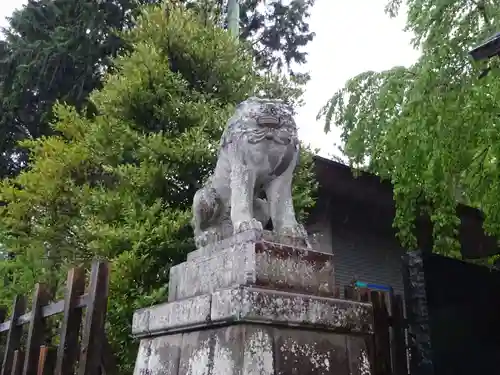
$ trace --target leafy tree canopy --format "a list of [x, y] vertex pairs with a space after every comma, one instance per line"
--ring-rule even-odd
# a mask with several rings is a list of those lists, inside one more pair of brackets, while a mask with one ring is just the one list
[[[88, 107], [88, 94], [102, 86], [102, 77], [111, 69], [114, 56], [132, 47], [119, 36], [118, 31], [133, 27], [133, 18], [139, 6], [146, 4], [159, 4], [161, 0], [30, 0], [27, 5], [12, 15], [9, 26], [5, 31], [5, 40], [0, 42], [0, 130], [3, 136], [0, 142], [0, 176], [16, 174], [27, 162], [27, 155], [18, 145], [19, 141], [53, 134], [54, 129], [49, 125], [53, 118], [52, 107], [57, 100], [70, 104], [81, 110], [94, 112], [93, 106]], [[315, 0], [294, 0], [286, 4], [279, 0], [264, 2], [260, 0], [247, 0], [242, 3], [241, 22], [241, 40], [251, 40], [254, 59], [262, 70], [283, 70], [293, 63], [303, 64], [307, 55], [301, 50], [313, 37], [307, 22], [309, 9]], [[220, 19], [223, 1], [215, 0], [180, 0], [201, 14], [218, 14]], [[309, 77], [304, 74], [293, 74], [290, 78], [298, 90]]]
[[[107, 75], [102, 89], [92, 92], [90, 99], [96, 109], [96, 115], [91, 117], [80, 114], [74, 106], [58, 104], [55, 111], [56, 119], [53, 125], [58, 134], [25, 141], [22, 145], [30, 150], [30, 166], [16, 177], [4, 181], [0, 189], [0, 200], [7, 202], [0, 212], [0, 242], [16, 254], [14, 258], [0, 262], [0, 280], [10, 284], [0, 286], [0, 304], [10, 301], [14, 293], [28, 293], [36, 281], [46, 281], [58, 291], [57, 281], [62, 282], [67, 267], [86, 263], [95, 256], [108, 258], [112, 264], [112, 273], [107, 332], [122, 367], [121, 373], [131, 373], [137, 349], [130, 339], [132, 314], [135, 309], [165, 300], [169, 266], [182, 260], [186, 252], [193, 249], [190, 224], [192, 196], [214, 166], [219, 138], [234, 105], [250, 95], [271, 90], [294, 96], [294, 88], [278, 86], [281, 79], [266, 80], [256, 72], [251, 54], [243, 44], [236, 45], [231, 37], [221, 29], [203, 21], [193, 12], [187, 12], [180, 8], [147, 7], [137, 19], [137, 26], [123, 36], [133, 51], [113, 60], [116, 71]], [[303, 153], [294, 188], [294, 198], [298, 213], [303, 217], [306, 208], [312, 206], [315, 184], [312, 175], [312, 157], [307, 150]]]
[[[397, 67], [381, 72], [370, 71], [362, 73], [348, 81], [344, 88], [338, 91], [319, 114], [326, 119], [325, 131], [329, 131], [332, 125], [342, 129], [343, 150], [353, 166], [365, 168], [393, 182], [397, 213], [395, 222], [404, 245], [415, 248], [414, 219], [425, 211], [433, 221], [435, 250], [449, 254], [458, 250], [456, 204], [461, 202], [480, 208], [485, 214], [485, 227], [492, 235], [500, 235], [500, 211], [497, 206], [500, 195], [500, 168], [498, 162], [500, 155], [499, 121], [500, 83], [498, 58], [492, 60], [492, 70], [486, 78], [478, 79], [480, 70], [472, 64], [467, 54], [470, 49], [500, 29], [500, 3], [487, 0], [407, 0], [408, 8], [406, 30], [414, 33], [413, 45], [423, 53], [415, 64], [409, 67]], [[385, 10], [393, 17], [398, 11], [403, 0], [391, 0]]]

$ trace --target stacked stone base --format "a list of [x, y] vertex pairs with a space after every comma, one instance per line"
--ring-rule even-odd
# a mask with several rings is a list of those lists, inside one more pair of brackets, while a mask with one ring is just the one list
[[200, 249], [190, 255], [187, 262], [171, 269], [170, 302], [138, 311], [134, 315], [133, 334], [141, 339], [134, 375], [307, 375], [350, 375], [370, 375], [369, 344], [373, 330], [372, 305], [333, 298], [335, 290], [332, 255], [275, 243], [248, 234], [221, 249]]
[[149, 374], [216, 375], [310, 375], [370, 375], [370, 366], [364, 337], [343, 335], [325, 332], [284, 327], [275, 327], [259, 324], [240, 324], [144, 339], [141, 341], [135, 373], [143, 375]]

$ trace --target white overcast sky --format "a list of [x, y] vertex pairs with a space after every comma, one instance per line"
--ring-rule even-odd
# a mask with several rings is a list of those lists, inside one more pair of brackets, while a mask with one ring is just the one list
[[[339, 143], [338, 132], [334, 131], [327, 136], [323, 133], [323, 123], [316, 121], [316, 114], [337, 89], [341, 88], [348, 79], [366, 70], [384, 70], [396, 65], [408, 65], [415, 61], [419, 53], [411, 48], [409, 42], [412, 36], [403, 32], [405, 17], [404, 13], [396, 19], [390, 19], [384, 12], [384, 6], [388, 0], [316, 0], [316, 4], [312, 10], [310, 24], [312, 29], [316, 34], [316, 38], [307, 46], [308, 63], [305, 69], [311, 73], [312, 78], [306, 89], [305, 98], [306, 105], [299, 109], [298, 121], [301, 139], [315, 147], [321, 149], [320, 155], [338, 154], [333, 144]], [[9, 16], [13, 10], [25, 4], [25, 0], [0, 0], [0, 26], [6, 26], [5, 17]]]

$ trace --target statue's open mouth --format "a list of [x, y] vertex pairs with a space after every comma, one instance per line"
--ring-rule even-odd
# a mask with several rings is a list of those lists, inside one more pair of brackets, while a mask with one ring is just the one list
[[279, 127], [280, 123], [280, 119], [278, 117], [272, 116], [259, 116], [257, 119], [257, 124], [260, 126], [262, 126], [274, 128]]
[[286, 133], [282, 133], [278, 130], [272, 130], [263, 128], [265, 129], [257, 129], [248, 134], [248, 139], [247, 137], [249, 143], [254, 144], [258, 143], [264, 140], [272, 141], [278, 144], [285, 145], [290, 144], [291, 140], [290, 135]]

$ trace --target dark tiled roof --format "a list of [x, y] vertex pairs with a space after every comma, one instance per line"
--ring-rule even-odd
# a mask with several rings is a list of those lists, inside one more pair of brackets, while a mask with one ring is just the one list
[[[314, 156], [316, 175], [322, 192], [320, 198], [326, 194], [330, 194], [356, 202], [365, 206], [367, 210], [376, 211], [378, 219], [382, 222], [391, 223], [394, 213], [394, 205], [391, 182], [383, 181], [376, 175], [364, 172], [354, 176], [349, 166], [318, 156]], [[483, 216], [480, 210], [460, 204], [457, 209], [461, 222], [459, 235], [462, 249], [462, 255], [466, 258], [478, 258], [500, 253], [496, 239], [486, 235], [483, 229]], [[431, 227], [428, 218], [424, 218], [417, 224], [422, 237], [429, 237], [431, 233]]]

